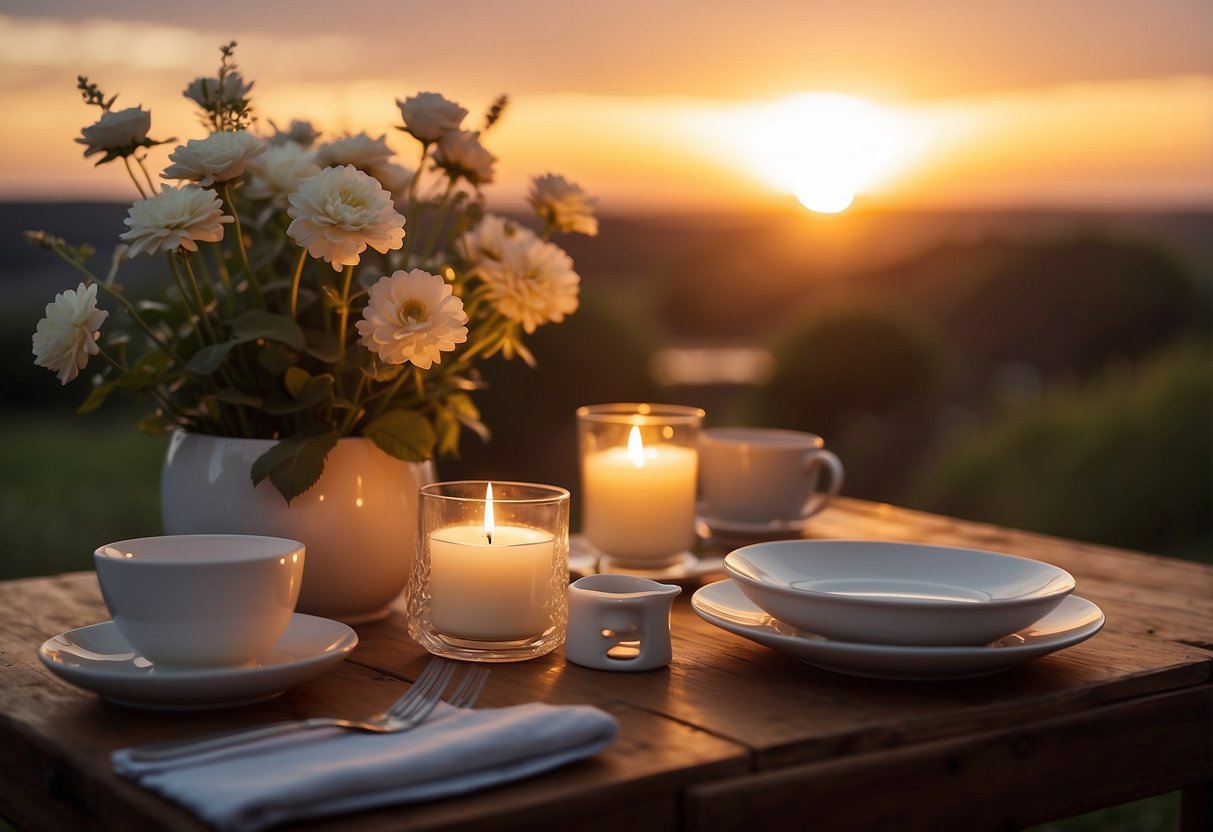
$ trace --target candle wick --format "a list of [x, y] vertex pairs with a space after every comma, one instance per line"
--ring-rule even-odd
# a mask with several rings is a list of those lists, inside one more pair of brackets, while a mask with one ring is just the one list
[[487, 531], [486, 532], [486, 537], [489, 545], [492, 545], [492, 533]]

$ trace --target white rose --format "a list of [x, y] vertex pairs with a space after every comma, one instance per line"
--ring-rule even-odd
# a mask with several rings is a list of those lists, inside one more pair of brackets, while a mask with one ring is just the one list
[[174, 163], [161, 174], [163, 178], [191, 180], [205, 187], [242, 176], [251, 159], [265, 151], [265, 145], [256, 137], [244, 130], [215, 132], [203, 140], [191, 140], [176, 149], [169, 157]]
[[98, 153], [106, 153], [109, 158], [128, 155], [137, 148], [148, 144], [147, 135], [150, 128], [151, 113], [139, 107], [113, 111], [106, 111], [95, 124], [82, 129], [82, 138], [78, 138], [74, 141], [87, 146], [83, 156], [88, 157]]
[[423, 92], [402, 102], [397, 100], [405, 126], [405, 130], [423, 143], [433, 143], [448, 133], [458, 130], [468, 111], [437, 93]]

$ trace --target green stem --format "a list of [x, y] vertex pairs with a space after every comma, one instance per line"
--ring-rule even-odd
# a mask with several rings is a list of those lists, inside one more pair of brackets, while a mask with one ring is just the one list
[[181, 252], [180, 257], [187, 280], [187, 287], [192, 294], [200, 320], [201, 327], [205, 332], [211, 343], [217, 343], [219, 339], [211, 324], [204, 300], [190, 262], [189, 257], [185, 252]]
[[151, 177], [144, 163], [146, 157], [146, 153], [144, 156], [137, 156], [136, 160], [148, 183], [149, 191], [156, 194], [157, 188], [155, 182]]
[[222, 195], [223, 201], [233, 218], [238, 251], [249, 281], [250, 289], [255, 297], [255, 303], [262, 308], [266, 308], [266, 302], [262, 292], [258, 278], [251, 264], [248, 254], [239, 213], [231, 198], [230, 185], [224, 184], [222, 188]]
[[341, 295], [341, 305], [339, 313], [338, 347], [339, 351], [336, 376], [338, 392], [342, 392], [345, 367], [346, 347], [346, 339], [350, 306], [350, 291], [354, 269], [353, 264], [345, 267]]
[[426, 243], [420, 253], [420, 262], [427, 262], [435, 247], [449, 217], [452, 205], [451, 196], [455, 189], [457, 180], [452, 177], [448, 179], [448, 185], [442, 198], [440, 208], [434, 222], [427, 235]]
[[147, 195], [140, 184], [136, 175], [130, 165], [129, 156], [122, 156], [128, 174], [138, 191], [141, 199], [146, 199]]
[[297, 321], [298, 294], [303, 270], [306, 260], [308, 252], [306, 248], [301, 248], [299, 258], [294, 272], [291, 289], [289, 307], [291, 321]]

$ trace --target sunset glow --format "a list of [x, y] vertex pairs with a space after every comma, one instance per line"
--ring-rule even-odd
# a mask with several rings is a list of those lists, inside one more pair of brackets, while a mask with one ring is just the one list
[[[821, 39], [805, 55], [803, 72], [793, 72], [786, 50], [751, 51], [727, 68], [695, 60], [678, 63], [673, 44], [651, 74], [589, 75], [595, 52], [554, 80], [517, 54], [502, 52], [502, 38], [473, 40], [484, 53], [471, 62], [444, 55], [440, 66], [394, 57], [361, 62], [360, 36], [354, 30], [232, 33], [172, 23], [166, 11], [152, 20], [0, 15], [0, 35], [13, 46], [0, 56], [0, 87], [17, 117], [0, 124], [0, 199], [131, 199], [134, 192], [119, 165], [94, 169], [73, 140], [95, 116], [73, 89], [76, 74], [85, 74], [120, 96], [118, 106], [143, 106], [153, 111], [153, 137], [184, 141], [204, 134], [181, 90], [194, 77], [214, 72], [217, 43], [239, 35], [241, 70], [255, 81], [254, 104], [261, 132], [296, 118], [311, 119], [329, 140], [353, 129], [386, 135], [399, 163], [413, 168], [418, 148], [397, 127], [395, 100], [425, 89], [440, 91], [469, 109], [468, 126], [477, 129], [484, 110], [500, 92], [512, 96], [506, 115], [483, 141], [502, 160], [488, 198], [504, 210], [522, 208], [532, 175], [560, 173], [598, 195], [603, 212], [745, 209], [802, 205], [815, 212], [839, 212], [855, 206], [890, 208], [954, 208], [1026, 205], [1136, 207], [1213, 204], [1213, 71], [1159, 74], [1042, 83], [1026, 69], [1020, 87], [972, 55], [960, 74], [941, 51], [896, 72], [869, 49], [846, 56]], [[786, 35], [754, 19], [736, 33], [737, 43], [783, 43]], [[602, 20], [601, 38], [626, 44], [627, 27]], [[981, 32], [991, 56], [1006, 46], [994, 26]], [[577, 42], [555, 46], [565, 56], [596, 41], [578, 28]], [[151, 150], [148, 167], [162, 169], [172, 144]], [[952, 92], [929, 78], [955, 77]], [[716, 30], [706, 20], [695, 24], [701, 36]]]

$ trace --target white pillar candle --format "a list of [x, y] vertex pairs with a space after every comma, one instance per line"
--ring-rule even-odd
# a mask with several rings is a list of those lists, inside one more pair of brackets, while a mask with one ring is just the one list
[[435, 630], [455, 637], [486, 641], [507, 641], [533, 638], [543, 633], [548, 620], [555, 541], [550, 533], [524, 526], [497, 525], [489, 535], [483, 525], [458, 525], [441, 528], [429, 534], [431, 611], [431, 623]]
[[587, 454], [583, 462], [584, 513], [583, 530], [591, 544], [615, 560], [660, 565], [668, 563], [693, 544], [697, 466], [697, 455], [694, 449], [670, 444], [643, 445], [638, 428], [633, 426], [628, 447], [615, 447]]

